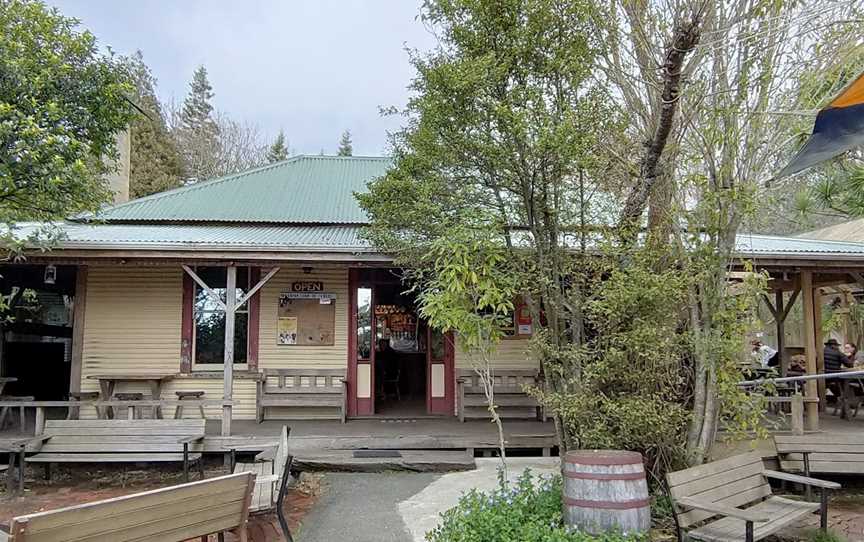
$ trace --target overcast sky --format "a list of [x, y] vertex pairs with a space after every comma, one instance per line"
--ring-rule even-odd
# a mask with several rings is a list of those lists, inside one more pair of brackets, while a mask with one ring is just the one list
[[271, 138], [283, 127], [295, 153], [335, 153], [342, 130], [351, 129], [355, 155], [381, 155], [386, 148], [386, 131], [398, 128], [399, 120], [379, 116], [378, 106], [404, 105], [408, 95], [406, 87], [413, 75], [404, 47], [429, 50], [436, 40], [417, 18], [420, 0], [139, 0], [133, 1], [47, 0], [65, 15], [78, 18], [105, 45], [124, 55], [140, 49], [158, 81], [160, 98], [182, 100], [195, 67], [205, 65], [215, 92], [214, 105], [237, 119], [255, 122]]

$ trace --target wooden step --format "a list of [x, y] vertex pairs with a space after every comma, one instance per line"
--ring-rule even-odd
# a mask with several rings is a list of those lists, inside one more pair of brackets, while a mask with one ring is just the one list
[[[294, 462], [295, 467], [303, 471], [366, 472], [400, 471], [423, 472], [449, 472], [471, 470], [475, 468], [474, 458], [465, 451], [419, 450], [397, 450], [399, 457], [357, 457], [353, 450], [310, 450], [299, 453]], [[381, 455], [396, 455], [391, 453]]]

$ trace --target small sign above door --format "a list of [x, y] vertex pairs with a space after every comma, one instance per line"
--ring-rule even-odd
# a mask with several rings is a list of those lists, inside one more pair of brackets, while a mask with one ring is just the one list
[[291, 288], [291, 292], [324, 292], [323, 282], [319, 281], [298, 281], [292, 283]]

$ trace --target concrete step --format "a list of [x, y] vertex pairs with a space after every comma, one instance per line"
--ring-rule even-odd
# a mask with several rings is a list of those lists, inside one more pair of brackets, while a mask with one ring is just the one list
[[301, 471], [366, 472], [404, 471], [419, 472], [450, 472], [471, 470], [475, 468], [474, 458], [465, 451], [419, 450], [389, 450], [376, 457], [376, 452], [385, 452], [384, 450], [304, 450], [295, 457], [294, 464]]

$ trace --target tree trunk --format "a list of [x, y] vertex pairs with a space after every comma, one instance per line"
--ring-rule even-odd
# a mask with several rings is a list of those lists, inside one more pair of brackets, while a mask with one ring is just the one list
[[675, 122], [681, 88], [682, 73], [685, 59], [698, 43], [700, 38], [702, 21], [701, 12], [694, 10], [688, 20], [679, 21], [676, 25], [670, 44], [667, 48], [662, 71], [662, 90], [656, 127], [651, 138], [647, 143], [645, 153], [641, 161], [639, 179], [627, 197], [618, 225], [627, 235], [632, 236], [659, 175], [658, 167], [673, 128]]

